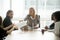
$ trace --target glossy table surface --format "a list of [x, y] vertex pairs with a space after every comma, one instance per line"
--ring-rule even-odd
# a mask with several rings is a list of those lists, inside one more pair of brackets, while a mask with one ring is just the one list
[[7, 36], [5, 40], [60, 40], [60, 38], [56, 36], [55, 35], [53, 32], [49, 32], [49, 31], [44, 32], [44, 33], [43, 35], [40, 29], [39, 30], [27, 31], [21, 31], [20, 29], [15, 31], [14, 31], [10, 34]]

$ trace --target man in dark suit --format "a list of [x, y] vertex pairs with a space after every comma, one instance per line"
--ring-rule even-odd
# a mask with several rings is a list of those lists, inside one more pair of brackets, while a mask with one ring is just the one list
[[[10, 25], [7, 27], [3, 28], [2, 17], [0, 15], [0, 40], [6, 39], [3, 37], [5, 37], [9, 34], [14, 30], [14, 27], [11, 29], [10, 28], [15, 25]], [[9, 28], [10, 30], [8, 30]]]
[[[12, 10], [8, 10], [8, 11], [4, 20], [3, 23], [4, 28], [10, 26], [8, 25], [12, 25], [11, 19], [13, 18], [13, 11]], [[11, 26], [10, 30], [12, 28]]]
[[8, 10], [8, 11], [5, 18], [3, 22], [3, 27], [5, 28], [9, 26], [10, 25], [12, 25], [8, 30], [12, 29], [14, 25], [11, 20], [13, 17], [13, 11], [12, 10]]

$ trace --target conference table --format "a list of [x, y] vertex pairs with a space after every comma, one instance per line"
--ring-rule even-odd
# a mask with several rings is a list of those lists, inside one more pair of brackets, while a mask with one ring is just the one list
[[43, 35], [40, 28], [40, 30], [27, 31], [22, 31], [19, 29], [20, 30], [16, 30], [12, 32], [12, 33], [7, 36], [5, 40], [60, 40], [60, 38], [56, 36], [53, 32], [45, 31]]
[[[41, 31], [42, 29], [41, 28], [35, 29], [31, 31], [23, 31], [19, 28], [21, 27], [17, 27], [20, 29], [13, 31], [12, 32], [12, 33], [7, 36], [5, 40], [60, 40], [60, 37], [58, 37], [51, 31], [45, 31], [43, 35]], [[23, 23], [19, 24], [17, 22], [17, 26], [18, 26], [27, 25]]]

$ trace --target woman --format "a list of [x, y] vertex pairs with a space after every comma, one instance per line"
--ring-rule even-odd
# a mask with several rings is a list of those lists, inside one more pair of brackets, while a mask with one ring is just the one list
[[[50, 29], [54, 29], [55, 23], [55, 22], [53, 22], [50, 26], [49, 30]], [[55, 21], [54, 20], [54, 18], [53, 20], [54, 16], [54, 12], [51, 17], [51, 20]]]
[[53, 19], [54, 19], [55, 24], [54, 31], [55, 35], [59, 36], [60, 38], [60, 11], [57, 11], [53, 13], [54, 15]]
[[27, 25], [34, 29], [36, 29], [40, 27], [40, 16], [35, 14], [35, 12], [34, 8], [31, 7], [29, 10], [29, 13], [25, 19], [26, 22], [27, 20]]
[[48, 27], [47, 25], [45, 28], [46, 29], [51, 29], [51, 30], [54, 29], [55, 24], [54, 17], [54, 12], [51, 17], [51, 20], [54, 21], [49, 27], [49, 28]]
[[8, 29], [12, 26], [14, 25], [10, 25], [10, 27], [3, 28], [2, 19], [1, 15], [0, 17], [0, 40], [3, 40], [4, 37], [11, 33], [14, 28], [14, 27], [10, 30], [8, 32]]

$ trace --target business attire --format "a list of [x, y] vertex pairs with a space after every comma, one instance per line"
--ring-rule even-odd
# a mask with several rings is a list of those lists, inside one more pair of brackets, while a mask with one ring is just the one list
[[35, 19], [33, 18], [29, 15], [27, 15], [27, 17], [23, 20], [27, 21], [27, 25], [31, 27], [36, 26], [38, 23], [39, 25], [40, 28], [40, 16], [38, 15], [37, 14]]
[[60, 36], [60, 21], [55, 23], [54, 33], [58, 36]]
[[49, 28], [50, 29], [54, 29], [55, 23], [52, 23]]
[[[10, 17], [7, 16], [4, 20], [3, 22], [3, 26], [4, 28], [10, 26], [8, 25], [12, 25], [12, 21], [11, 21]], [[9, 29], [8, 29], [9, 31], [12, 27]]]
[[3, 40], [4, 37], [8, 35], [6, 29], [5, 31], [2, 27], [1, 29], [1, 24], [0, 26], [0, 40]]

